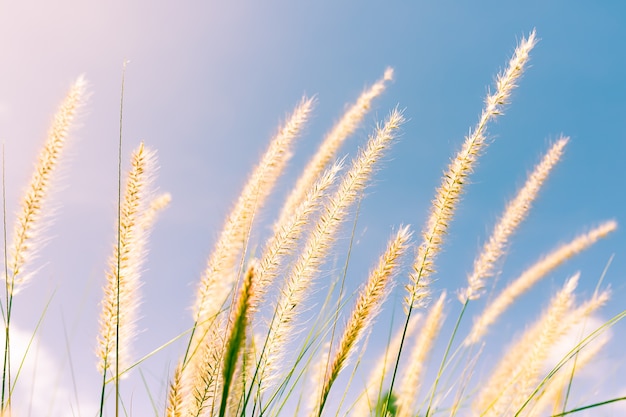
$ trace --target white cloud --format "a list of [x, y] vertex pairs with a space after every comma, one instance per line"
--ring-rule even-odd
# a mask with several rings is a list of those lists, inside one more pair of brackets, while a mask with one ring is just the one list
[[[588, 345], [584, 350], [593, 350], [595, 346], [600, 348], [599, 352], [593, 357], [589, 363], [577, 370], [572, 383], [572, 391], [569, 398], [567, 409], [585, 406], [598, 402], [626, 395], [626, 386], [615, 386], [615, 364], [604, 352], [612, 335], [612, 331], [608, 329], [603, 332]], [[606, 321], [598, 316], [593, 316], [572, 329], [553, 347], [546, 362], [545, 371], [548, 372], [583, 339], [592, 332], [599, 328]], [[626, 402], [618, 402], [610, 405], [597, 407], [575, 414], [579, 416], [603, 416], [626, 415]], [[567, 372], [571, 372], [571, 367], [566, 365]], [[581, 354], [581, 358], [585, 356]]]
[[[71, 411], [75, 406], [73, 391], [67, 377], [63, 376], [63, 370], [58, 360], [47, 347], [38, 342], [36, 337], [31, 341], [32, 333], [11, 326], [11, 371], [13, 383], [15, 387], [11, 402], [13, 415], [20, 416], [37, 416], [64, 417], [81, 414], [79, 410]], [[4, 347], [4, 333], [1, 331], [0, 341]], [[93, 405], [87, 409], [96, 409]]]
[[[575, 326], [553, 346], [547, 360], [547, 371], [552, 368], [548, 364], [556, 364], [574, 347], [586, 336], [601, 326], [605, 322], [599, 316], [592, 316], [585, 321]], [[588, 346], [590, 347], [598, 343], [602, 344], [606, 343], [611, 336], [610, 328], [601, 334]]]

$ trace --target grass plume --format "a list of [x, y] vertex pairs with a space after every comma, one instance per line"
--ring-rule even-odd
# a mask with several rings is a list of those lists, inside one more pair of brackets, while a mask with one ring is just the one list
[[464, 294], [461, 294], [461, 301], [478, 298], [484, 287], [484, 280], [493, 275], [496, 262], [502, 255], [510, 237], [519, 226], [526, 216], [543, 183], [547, 178], [551, 170], [559, 160], [569, 139], [562, 137], [554, 144], [529, 176], [525, 184], [512, 201], [508, 204], [504, 213], [496, 225], [490, 238], [484, 247], [479, 257], [475, 260], [473, 273], [468, 278], [469, 285]]
[[[29, 263], [33, 261], [42, 245], [41, 234], [44, 228], [47, 209], [46, 202], [73, 123], [86, 98], [86, 80], [81, 76], [74, 82], [54, 117], [52, 125], [40, 154], [30, 181], [26, 189], [16, 220], [11, 245], [7, 249], [6, 228], [6, 209], [3, 210], [4, 218], [4, 261], [5, 303], [2, 310], [5, 327], [4, 335], [5, 339], [0, 412], [11, 414], [11, 398], [12, 386], [10, 344], [10, 331], [14, 296], [25, 286], [32, 276], [28, 271]], [[6, 207], [5, 196], [5, 183], [3, 174], [3, 207]]]
[[10, 297], [18, 292], [31, 277], [24, 268], [29, 260], [35, 256], [38, 244], [36, 238], [41, 233], [43, 218], [45, 214], [45, 201], [49, 194], [52, 181], [63, 153], [70, 129], [85, 98], [86, 81], [83, 77], [79, 77], [72, 86], [60, 106], [55, 116], [46, 141], [39, 155], [37, 163], [21, 204], [21, 209], [17, 217], [12, 240], [8, 265], [7, 290]]
[[536, 35], [534, 31], [527, 37], [521, 40], [506, 70], [496, 77], [496, 92], [488, 95], [485, 101], [485, 105], [478, 123], [465, 139], [462, 148], [453, 159], [443, 177], [432, 204], [432, 208], [423, 233], [423, 241], [419, 248], [407, 288], [408, 294], [405, 302], [409, 309], [422, 305], [428, 294], [428, 279], [433, 273], [436, 254], [440, 251], [442, 242], [457, 206], [464, 187], [480, 156], [487, 145], [486, 138], [486, 129], [489, 122], [502, 114], [504, 105], [508, 103], [511, 93], [522, 74], [530, 53], [536, 42]]
[[335, 158], [340, 147], [350, 135], [352, 135], [359, 126], [370, 109], [374, 99], [384, 92], [387, 83], [393, 79], [393, 68], [387, 68], [382, 78], [362, 92], [355, 103], [346, 111], [342, 117], [325, 137], [321, 145], [316, 153], [306, 166], [284, 205], [277, 224], [283, 224], [300, 203], [317, 178]]
[[128, 349], [137, 332], [135, 327], [140, 299], [139, 288], [141, 284], [140, 278], [146, 249], [149, 227], [153, 223], [155, 207], [149, 205], [151, 191], [150, 187], [156, 164], [155, 153], [141, 145], [132, 153], [131, 166], [127, 177], [121, 209], [118, 243], [114, 244], [114, 250], [110, 262], [110, 270], [106, 276], [98, 342], [99, 371], [106, 376], [114, 366], [118, 368], [112, 371], [114, 375], [119, 375], [120, 371], [130, 365], [131, 361], [128, 357]]
[[385, 252], [381, 257], [377, 266], [371, 273], [365, 287], [361, 290], [355, 306], [346, 325], [336, 351], [328, 369], [323, 383], [317, 415], [321, 415], [325, 403], [330, 390], [339, 373], [342, 369], [360, 338], [380, 309], [388, 290], [389, 281], [394, 277], [398, 263], [398, 259], [405, 253], [411, 234], [406, 226], [399, 229], [395, 236], [390, 242]]

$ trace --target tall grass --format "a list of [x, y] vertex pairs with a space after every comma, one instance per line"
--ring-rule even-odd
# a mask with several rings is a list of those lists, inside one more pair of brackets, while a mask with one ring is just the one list
[[[500, 291], [490, 278], [498, 274], [513, 233], [522, 225], [551, 171], [555, 170], [569, 140], [563, 137], [552, 143], [514, 198], [509, 202], [468, 273], [467, 287], [456, 291], [462, 305], [450, 335], [441, 332], [452, 298], [434, 288], [438, 254], [443, 248], [469, 179], [489, 143], [488, 125], [503, 113], [522, 77], [537, 39], [534, 31], [520, 41], [505, 69], [498, 75], [479, 118], [446, 169], [419, 239], [413, 239], [412, 227], [398, 225], [360, 288], [349, 288], [345, 270], [329, 284], [320, 279], [349, 223], [355, 221], [367, 188], [402, 131], [406, 112], [393, 108], [351, 160], [337, 157], [341, 144], [361, 126], [374, 100], [384, 91], [394, 72], [387, 68], [382, 78], [362, 93], [325, 138], [282, 207], [265, 242], [252, 242], [255, 228], [265, 227], [256, 220], [291, 157], [293, 145], [310, 117], [316, 100], [304, 97], [276, 133], [227, 218], [199, 282], [187, 333], [171, 336], [187, 342], [165, 385], [161, 406], [154, 414], [171, 417], [204, 416], [344, 415], [398, 417], [443, 415], [508, 416], [566, 415], [623, 399], [599, 397], [596, 403], [568, 405], [570, 387], [584, 366], [589, 366], [607, 341], [603, 333], [626, 313], [622, 313], [597, 328], [587, 329], [558, 362], [549, 363], [549, 351], [609, 300], [609, 291], [600, 289], [587, 300], [577, 301], [575, 292], [579, 274], [567, 279], [545, 310], [503, 354], [486, 378], [473, 372], [478, 362], [491, 360], [482, 354], [489, 341], [487, 334], [503, 312], [544, 276], [618, 227], [611, 219], [551, 251]], [[97, 365], [102, 376], [99, 415], [123, 415], [133, 395], [125, 391], [123, 375], [134, 371], [139, 361], [131, 355], [140, 298], [141, 276], [148, 238], [157, 214], [169, 203], [169, 194], [154, 194], [155, 153], [142, 144], [132, 154], [127, 174], [119, 173], [118, 220], [109, 271], [102, 277], [103, 296], [97, 352]], [[11, 313], [20, 288], [36, 276], [29, 268], [41, 243], [49, 186], [76, 110], [83, 101], [84, 81], [79, 78], [61, 106], [24, 197], [11, 240], [7, 238], [6, 203], [4, 196], [4, 268], [5, 290], [2, 302], [5, 336], [1, 402], [2, 416], [13, 416], [12, 401], [20, 370], [12, 369]], [[382, 309], [396, 310], [390, 293], [402, 294], [403, 316], [385, 315], [388, 331], [379, 335], [373, 325]], [[480, 304], [484, 310], [469, 323], [466, 316], [469, 304]], [[386, 349], [375, 361], [373, 340], [385, 341]], [[434, 354], [439, 339], [447, 345], [442, 355]], [[495, 289], [496, 296], [483, 300], [487, 288]], [[311, 295], [327, 292], [325, 301]], [[161, 346], [148, 356], [158, 356]]]

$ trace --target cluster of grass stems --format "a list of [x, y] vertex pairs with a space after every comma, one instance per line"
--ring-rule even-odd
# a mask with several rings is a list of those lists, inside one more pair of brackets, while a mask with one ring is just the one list
[[[405, 119], [402, 111], [393, 108], [350, 161], [337, 157], [342, 143], [360, 126], [375, 99], [383, 93], [394, 72], [388, 68], [381, 79], [366, 89], [329, 132], [290, 193], [265, 243], [251, 242], [257, 213], [261, 210], [292, 154], [292, 147], [309, 118], [316, 101], [305, 96], [278, 129], [227, 218], [198, 284], [190, 330], [173, 338], [187, 340], [186, 348], [171, 374], [160, 414], [170, 417], [207, 416], [341, 415], [406, 417], [440, 415], [513, 416], [566, 415], [624, 398], [609, 398], [581, 407], [569, 407], [568, 396], [573, 379], [596, 356], [607, 340], [599, 336], [623, 316], [617, 316], [580, 337], [563, 358], [545, 371], [551, 348], [608, 301], [609, 292], [600, 288], [587, 300], [576, 301], [575, 293], [578, 275], [569, 278], [544, 310], [492, 367], [491, 375], [477, 380], [473, 371], [482, 354], [486, 334], [510, 305], [555, 268], [617, 229], [614, 220], [605, 221], [552, 250], [501, 289], [495, 288], [491, 279], [498, 274], [511, 237], [527, 216], [535, 198], [564, 151], [569, 139], [560, 137], [550, 145], [498, 219], [468, 273], [467, 286], [456, 293], [462, 306], [440, 362], [429, 359], [440, 334], [449, 300], [446, 292], [433, 294], [437, 260], [468, 180], [488, 144], [488, 124], [501, 115], [526, 66], [536, 39], [534, 31], [520, 41], [504, 70], [498, 74], [477, 122], [446, 169], [421, 232], [415, 236], [410, 226], [398, 225], [360, 289], [346, 289], [345, 271], [329, 286], [319, 279], [346, 224], [355, 219], [360, 201], [374, 171], [397, 138]], [[141, 274], [150, 232], [160, 211], [169, 204], [169, 194], [157, 194], [153, 185], [157, 155], [142, 143], [132, 154], [128, 173], [122, 175], [122, 127], [120, 111], [120, 148], [117, 232], [105, 280], [96, 357], [102, 378], [99, 417], [114, 408], [115, 416], [127, 414], [122, 376], [142, 362], [129, 357], [129, 348], [135, 336]], [[20, 371], [11, 367], [11, 322], [14, 297], [34, 275], [29, 265], [40, 245], [47, 196], [71, 126], [85, 98], [85, 81], [81, 78], [74, 84], [59, 109], [23, 199], [10, 240], [4, 220], [4, 296], [1, 307], [5, 331], [1, 400], [2, 416], [12, 416], [12, 397]], [[373, 323], [393, 288], [403, 292], [404, 315], [388, 325], [389, 333], [377, 338], [389, 341], [378, 359], [365, 357]], [[464, 314], [470, 304], [480, 303], [489, 285], [494, 293], [470, 326]], [[327, 288], [329, 295], [321, 307], [311, 308], [310, 294]], [[427, 365], [437, 372], [431, 381], [426, 372]]]

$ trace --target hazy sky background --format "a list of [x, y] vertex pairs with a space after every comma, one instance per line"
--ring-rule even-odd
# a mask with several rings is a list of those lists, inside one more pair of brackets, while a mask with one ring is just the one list
[[[280, 123], [304, 94], [316, 95], [319, 102], [287, 172], [261, 218], [260, 236], [266, 234], [282, 198], [321, 138], [365, 87], [381, 77], [387, 65], [395, 68], [395, 80], [375, 105], [363, 126], [340, 153], [352, 153], [394, 105], [404, 109], [408, 120], [398, 141], [384, 161], [361, 207], [349, 275], [349, 288], [356, 288], [398, 224], [411, 224], [418, 235], [443, 170], [480, 113], [486, 93], [497, 71], [504, 67], [518, 40], [535, 28], [540, 40], [506, 114], [488, 128], [491, 144], [471, 180], [437, 265], [436, 293], [446, 288], [451, 295], [465, 283], [472, 261], [502, 209], [550, 143], [562, 134], [572, 137], [565, 154], [510, 248], [499, 283], [516, 276], [545, 252], [606, 219], [617, 219], [621, 229], [547, 278], [510, 311], [488, 340], [491, 362], [522, 327], [533, 320], [569, 275], [581, 270], [580, 299], [590, 296], [611, 255], [615, 256], [602, 285], [612, 287], [612, 300], [601, 314], [605, 319], [623, 310], [626, 299], [626, 192], [623, 169], [626, 158], [626, 4], [620, 1], [434, 2], [303, 2], [25, 1], [0, 1], [0, 138], [5, 144], [6, 193], [10, 224], [57, 105], [77, 75], [86, 74], [91, 95], [71, 139], [70, 154], [52, 201], [58, 212], [38, 261], [41, 268], [29, 288], [15, 300], [15, 323], [29, 336], [47, 301], [51, 300], [39, 333], [37, 385], [52, 380], [58, 391], [47, 389], [38, 396], [45, 408], [31, 411], [33, 416], [67, 416], [71, 407], [75, 415], [92, 416], [99, 391], [94, 355], [101, 290], [114, 239], [121, 63], [128, 58], [124, 104], [124, 162], [141, 139], [158, 151], [160, 170], [157, 182], [161, 190], [171, 192], [174, 201], [156, 225], [144, 277], [141, 329], [135, 351], [139, 357], [188, 328], [195, 286], [223, 222], [249, 173]], [[575, 406], [626, 394], [624, 347], [626, 325], [614, 328], [614, 339], [585, 383], [587, 396], [571, 401]], [[181, 345], [155, 355], [141, 367], [159, 408], [163, 405], [163, 385], [182, 351]], [[132, 416], [148, 415], [151, 409], [141, 378], [133, 377], [123, 387], [126, 400], [132, 403]], [[448, 322], [456, 320], [460, 305], [452, 295], [448, 304]], [[78, 392], [77, 405], [69, 375], [68, 349]], [[29, 386], [33, 370], [25, 369], [22, 383]], [[342, 251], [350, 235], [347, 227], [341, 234]], [[616, 413], [608, 407], [592, 415]], [[385, 334], [386, 323], [381, 317], [379, 330]], [[482, 301], [469, 311], [480, 312]], [[54, 402], [43, 400], [54, 392]]]

